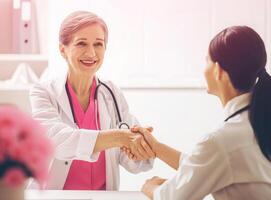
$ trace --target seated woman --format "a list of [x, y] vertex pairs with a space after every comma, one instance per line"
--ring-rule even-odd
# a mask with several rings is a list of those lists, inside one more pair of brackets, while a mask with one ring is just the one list
[[267, 57], [264, 43], [258, 34], [251, 28], [244, 26], [234, 26], [225, 29], [217, 35], [214, 38], [210, 43], [205, 74], [208, 86], [208, 93], [218, 96], [225, 110], [225, 121], [214, 131], [209, 133], [200, 141], [197, 144], [192, 152], [188, 154], [184, 154], [163, 144], [158, 142], [147, 129], [137, 127], [132, 130], [135, 132], [140, 131], [148, 142], [156, 154], [156, 156], [178, 171], [174, 177], [168, 180], [157, 177], [147, 180], [142, 189], [145, 194], [151, 198], [157, 200], [199, 200], [211, 193], [216, 200], [228, 199], [231, 200], [266, 200], [271, 199], [271, 78], [265, 68]]
[[[104, 21], [99, 17], [92, 13], [84, 11], [78, 11], [69, 15], [63, 22], [60, 28], [59, 39], [59, 47], [62, 57], [66, 60], [68, 67], [67, 73], [63, 74], [58, 74], [53, 80], [49, 80], [36, 85], [30, 90], [30, 97], [33, 115], [34, 118], [41, 122], [47, 129], [48, 136], [53, 140], [56, 148], [54, 157], [50, 169], [51, 178], [44, 187], [45, 189], [72, 190], [118, 190], [119, 186], [119, 165], [121, 165], [130, 172], [135, 173], [148, 170], [152, 168], [154, 154], [142, 136], [139, 134], [134, 135], [128, 128], [138, 123], [135, 117], [131, 115], [126, 101], [120, 89], [111, 82], [103, 82], [97, 78], [96, 73], [102, 65], [106, 48], [108, 37], [108, 30]], [[120, 150], [120, 147], [125, 147], [130, 149], [137, 157], [136, 161], [129, 159], [125, 153]]]

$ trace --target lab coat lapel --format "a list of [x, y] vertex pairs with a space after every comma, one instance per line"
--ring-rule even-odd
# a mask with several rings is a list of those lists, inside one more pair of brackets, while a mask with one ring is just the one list
[[[97, 100], [98, 102], [98, 108], [100, 123], [100, 128], [105, 130], [108, 129], [112, 128], [112, 112], [110, 112], [110, 108], [112, 108], [113, 103], [109, 96], [107, 95], [110, 95], [108, 91], [103, 87], [105, 86], [100, 86], [97, 92], [98, 92]], [[105, 151], [106, 159], [106, 170], [106, 190], [117, 190], [119, 183], [120, 182], [114, 183], [119, 180], [118, 164], [115, 164], [119, 162], [115, 160], [115, 155], [114, 150], [110, 149]], [[96, 77], [97, 84], [98, 86], [98, 80]]]
[[109, 99], [107, 94], [103, 86], [101, 86], [98, 91], [98, 110], [99, 114], [100, 124], [101, 129], [108, 129], [112, 128], [111, 125], [111, 114], [109, 110], [111, 107], [112, 109], [112, 101]]
[[66, 90], [65, 86], [67, 79], [67, 71], [63, 76], [59, 77], [58, 78], [58, 79], [54, 81], [54, 85], [56, 92], [56, 98], [58, 103], [61, 108], [71, 121], [72, 122], [74, 122], [74, 118], [73, 117], [71, 108], [70, 104]]

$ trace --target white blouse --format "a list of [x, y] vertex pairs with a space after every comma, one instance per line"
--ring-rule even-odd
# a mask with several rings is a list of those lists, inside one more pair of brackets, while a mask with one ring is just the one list
[[[262, 153], [257, 142], [248, 118], [248, 111], [245, 111], [231, 118], [220, 126], [214, 132], [210, 133], [201, 140], [197, 144], [191, 153], [182, 156], [180, 160], [180, 165], [177, 174], [172, 178], [167, 181], [155, 190], [154, 195], [154, 200], [200, 200], [211, 193], [216, 200], [271, 200], [271, 162], [266, 159]], [[249, 104], [251, 96], [248, 92], [232, 99], [225, 107], [225, 119], [237, 111]]]

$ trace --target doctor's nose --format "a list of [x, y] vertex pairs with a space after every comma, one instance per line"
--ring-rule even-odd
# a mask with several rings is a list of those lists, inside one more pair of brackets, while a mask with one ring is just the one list
[[90, 46], [85, 53], [88, 57], [92, 58], [96, 56], [96, 52], [94, 47], [92, 46]]

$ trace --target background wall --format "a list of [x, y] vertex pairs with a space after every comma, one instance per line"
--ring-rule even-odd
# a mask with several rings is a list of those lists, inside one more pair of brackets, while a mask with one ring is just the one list
[[50, 13], [49, 20], [50, 25], [49, 36], [49, 45], [52, 66], [61, 66], [65, 65], [64, 61], [55, 57], [58, 52], [58, 34], [60, 23], [68, 13], [77, 10], [89, 10], [94, 12], [101, 16], [107, 23], [109, 28], [109, 41], [106, 58], [103, 67], [100, 72], [101, 76], [112, 80], [123, 87], [153, 87], [157, 88], [166, 87], [201, 87], [205, 84], [201, 76], [205, 63], [204, 63], [207, 52], [209, 42], [212, 37], [227, 26], [236, 25], [247, 25], [252, 27], [261, 35], [265, 42], [268, 50], [269, 60], [270, 58], [271, 17], [270, 16], [271, 9], [270, 0], [222, 0], [218, 1], [214, 0], [170, 0], [164, 1], [150, 0], [146, 1], [142, 0], [134, 1], [112, 0], [81, 0], [77, 1], [65, 0], [65, 7], [62, 0], [51, 2], [49, 6]]

